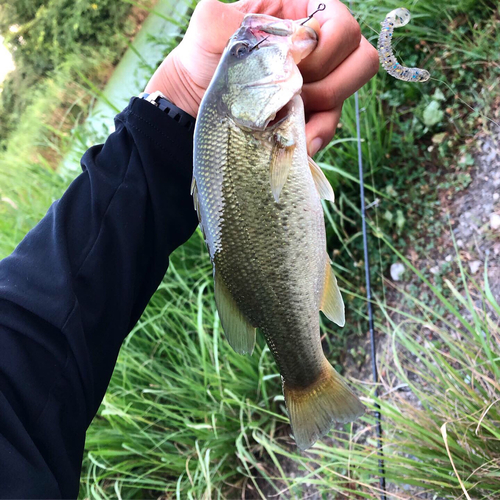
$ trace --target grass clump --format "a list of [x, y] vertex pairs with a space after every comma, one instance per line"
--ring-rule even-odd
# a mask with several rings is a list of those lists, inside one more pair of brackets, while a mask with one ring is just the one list
[[93, 68], [115, 62], [127, 46], [127, 37], [134, 29], [133, 23], [128, 17], [131, 7], [129, 3], [123, 1], [101, 0], [33, 0], [2, 3], [0, 7], [0, 31], [13, 55], [16, 68], [2, 84], [3, 90], [0, 96], [0, 143], [5, 140], [23, 118], [27, 107], [40, 99], [40, 95], [33, 95], [33, 89], [42, 86], [44, 81], [70, 60], [88, 60], [87, 66]]
[[[500, 307], [490, 288], [486, 268], [482, 285], [467, 277], [458, 258], [461, 278], [457, 284], [447, 280], [446, 285], [454, 299], [449, 300], [417, 270], [413, 268], [429, 291], [443, 306], [444, 314], [440, 314], [425, 302], [403, 292], [419, 313], [395, 310], [397, 319], [387, 313], [387, 325], [392, 337], [391, 362], [384, 378], [385, 389], [392, 394], [389, 406], [383, 405], [388, 420], [389, 440], [394, 442], [391, 448], [411, 457], [404, 459], [409, 468], [400, 467], [397, 480], [429, 488], [448, 498], [496, 498], [500, 489], [499, 465], [500, 461], [500, 386], [498, 382], [500, 371]], [[411, 391], [412, 398], [399, 397], [395, 387]], [[394, 430], [391, 437], [391, 422]]]
[[[156, 498], [161, 492], [168, 498], [287, 498], [302, 498], [311, 491], [323, 498], [373, 498], [378, 496], [378, 460], [374, 432], [375, 420], [370, 412], [356, 424], [339, 427], [305, 454], [298, 453], [290, 436], [278, 375], [270, 354], [261, 337], [252, 358], [235, 354], [224, 339], [214, 308], [210, 269], [200, 233], [173, 256], [171, 269], [132, 334], [128, 337], [98, 417], [90, 429], [86, 445], [88, 453], [80, 496], [94, 498]], [[422, 276], [423, 283], [447, 311], [443, 316], [416, 297], [406, 297], [415, 303], [412, 311], [382, 306], [387, 320], [376, 325], [389, 339], [381, 365], [382, 379], [378, 401], [384, 418], [384, 449], [390, 498], [404, 498], [407, 485], [447, 498], [459, 498], [466, 490], [471, 499], [494, 498], [500, 488], [499, 463], [500, 386], [497, 381], [500, 368], [500, 307], [491, 293], [487, 279], [483, 288], [465, 277], [462, 285], [447, 283], [457, 302], [456, 306]], [[369, 409], [374, 407], [373, 386], [367, 380], [357, 384]]]

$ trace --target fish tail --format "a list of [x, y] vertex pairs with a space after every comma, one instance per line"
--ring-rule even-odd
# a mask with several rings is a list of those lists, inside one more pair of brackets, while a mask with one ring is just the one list
[[328, 432], [334, 422], [348, 423], [354, 420], [364, 413], [364, 406], [347, 385], [345, 381], [335, 370], [325, 358], [325, 364], [321, 374], [315, 382], [304, 388], [290, 387], [284, 380], [283, 389], [286, 405], [288, 409], [293, 434], [298, 447], [302, 450], [307, 449]]

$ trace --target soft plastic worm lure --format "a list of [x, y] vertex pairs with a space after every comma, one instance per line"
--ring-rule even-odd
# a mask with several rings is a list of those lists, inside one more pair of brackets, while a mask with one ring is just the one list
[[430, 77], [430, 73], [424, 69], [416, 68], [408, 68], [398, 63], [393, 53], [391, 44], [394, 28], [405, 26], [410, 20], [410, 12], [405, 8], [399, 8], [390, 12], [381, 24], [382, 28], [378, 42], [378, 50], [380, 62], [384, 68], [391, 76], [404, 81], [422, 82], [427, 81]]

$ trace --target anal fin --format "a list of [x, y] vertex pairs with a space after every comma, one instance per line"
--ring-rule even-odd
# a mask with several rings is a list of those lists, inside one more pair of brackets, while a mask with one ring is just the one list
[[332, 321], [341, 327], [345, 325], [345, 309], [342, 297], [338, 286], [337, 281], [330, 264], [328, 257], [326, 257], [325, 276], [323, 292], [320, 309]]
[[339, 375], [325, 358], [322, 372], [317, 381], [305, 388], [295, 388], [284, 382], [283, 389], [286, 405], [288, 410], [293, 434], [298, 447], [302, 450], [308, 449], [320, 438], [324, 436], [335, 422], [345, 423], [353, 421], [364, 413], [364, 406], [359, 399], [351, 390], [344, 379]]
[[256, 333], [256, 328], [251, 325], [247, 318], [243, 315], [224, 282], [222, 276], [215, 270], [214, 276], [215, 286], [215, 299], [220, 319], [226, 338], [233, 349], [240, 354], [252, 354], [255, 345]]

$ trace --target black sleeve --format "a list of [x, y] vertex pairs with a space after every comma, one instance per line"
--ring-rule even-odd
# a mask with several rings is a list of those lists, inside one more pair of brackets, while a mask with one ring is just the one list
[[116, 130], [103, 145], [90, 148], [82, 158], [83, 173], [71, 184], [61, 199], [55, 202], [40, 223], [27, 234], [14, 253], [0, 262], [0, 498], [75, 498], [78, 493], [81, 464], [86, 430], [96, 413], [108, 385], [122, 341], [139, 318], [166, 271], [169, 254], [190, 237], [198, 224], [190, 194], [193, 131], [184, 127], [148, 102], [134, 98], [126, 109], [116, 117]]

